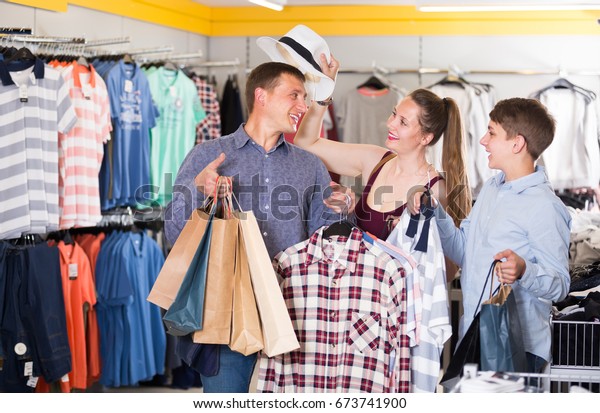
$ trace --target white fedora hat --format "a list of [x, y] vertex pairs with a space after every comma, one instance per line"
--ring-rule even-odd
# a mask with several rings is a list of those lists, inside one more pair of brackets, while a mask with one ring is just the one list
[[308, 27], [303, 25], [297, 25], [282, 37], [278, 40], [268, 37], [261, 37], [257, 39], [257, 45], [274, 61], [287, 63], [296, 67], [305, 75], [306, 79], [305, 85], [308, 96], [312, 100], [321, 101], [327, 99], [332, 95], [335, 85], [335, 81], [330, 78], [321, 71], [320, 64], [320, 55], [324, 53], [329, 63], [331, 54], [328, 46], [324, 39]]

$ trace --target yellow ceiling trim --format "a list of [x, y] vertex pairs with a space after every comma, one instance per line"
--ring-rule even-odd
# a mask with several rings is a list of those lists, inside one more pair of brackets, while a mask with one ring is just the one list
[[18, 4], [31, 7], [41, 8], [47, 10], [59, 12], [66, 12], [68, 8], [68, 0], [42, 0], [44, 1], [36, 0], [6, 0], [7, 2], [12, 3]]
[[7, 0], [19, 4], [58, 11], [66, 11], [68, 4], [79, 6], [208, 36], [276, 36], [281, 35], [297, 24], [306, 24], [321, 34], [329, 36], [402, 35], [600, 35], [600, 11], [497, 12], [457, 13], [421, 13], [413, 6], [320, 6], [286, 7], [281, 13], [258, 7], [208, 7], [190, 0]]
[[600, 26], [596, 22], [600, 17], [600, 11], [523, 12], [431, 13], [420, 12], [413, 6], [308, 6], [304, 7], [287, 7], [281, 12], [272, 11], [267, 9], [242, 7], [234, 8], [217, 7], [212, 9], [212, 36], [240, 36], [281, 35], [297, 24], [306, 24], [322, 35], [338, 36], [367, 35], [540, 35], [555, 34], [600, 35]]
[[266, 36], [278, 37], [289, 31], [295, 25], [301, 23], [307, 24], [315, 31], [324, 36], [394, 36], [403, 35], [407, 36], [436, 35], [446, 36], [471, 35], [552, 35], [558, 34], [557, 27], [561, 28], [560, 33], [564, 35], [599, 35], [595, 22], [583, 25], [579, 22], [567, 22], [555, 20], [538, 21], [533, 28], [530, 21], [507, 22], [495, 21], [440, 21], [368, 21], [350, 24], [346, 21], [342, 22], [293, 21], [285, 22], [261, 22], [258, 29], [255, 23], [213, 23], [213, 36]]
[[169, 0], [168, 5], [165, 5], [166, 1], [136, 0], [68, 0], [69, 4], [131, 18], [182, 30], [205, 35], [209, 35], [211, 26], [210, 17], [210, 8], [203, 6], [189, 0]]
[[600, 11], [596, 10], [584, 11], [546, 11], [514, 12], [480, 12], [426, 13], [418, 11], [415, 6], [305, 6], [301, 7], [285, 7], [281, 13], [264, 8], [240, 7], [218, 7], [212, 8], [212, 21], [281, 21], [302, 19], [307, 21], [318, 20], [336, 21], [377, 20], [428, 20], [432, 19], [445, 21], [466, 20], [544, 20], [550, 19], [555, 20], [579, 20], [600, 17]]

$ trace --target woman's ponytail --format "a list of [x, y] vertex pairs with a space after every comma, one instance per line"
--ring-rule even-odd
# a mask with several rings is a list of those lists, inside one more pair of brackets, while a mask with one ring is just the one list
[[448, 204], [447, 211], [454, 221], [457, 226], [467, 216], [471, 209], [472, 205], [472, 199], [467, 172], [466, 157], [466, 143], [464, 139], [462, 124], [459, 108], [454, 100], [450, 98], [444, 98], [443, 101], [447, 115], [447, 123], [444, 133], [442, 153], [442, 167], [445, 172], [446, 188], [446, 195]]

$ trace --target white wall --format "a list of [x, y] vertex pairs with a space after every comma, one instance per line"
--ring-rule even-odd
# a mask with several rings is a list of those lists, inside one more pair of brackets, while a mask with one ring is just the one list
[[[493, 70], [508, 71], [525, 70], [552, 71], [565, 70], [569, 80], [600, 95], [600, 75], [593, 76], [569, 75], [569, 71], [574, 72], [586, 70], [600, 73], [600, 37], [596, 36], [425, 36], [421, 38], [414, 36], [383, 36], [361, 37], [336, 36], [326, 38], [332, 52], [341, 63], [342, 69], [370, 69], [373, 64], [390, 69], [414, 69], [421, 67], [447, 69], [453, 64], [463, 71], [476, 70]], [[498, 99], [513, 97], [526, 97], [531, 93], [553, 82], [559, 75], [518, 75], [514, 74], [476, 75], [466, 74], [464, 78], [470, 81], [489, 83], [495, 86]], [[266, 54], [256, 46], [256, 37], [246, 38], [216, 37], [210, 39], [210, 60], [225, 60], [238, 56], [244, 68], [251, 68], [267, 60]], [[395, 74], [388, 77], [392, 82], [408, 91], [430, 85], [443, 78], [444, 74], [427, 75], [409, 74]], [[347, 92], [368, 78], [368, 74], [341, 73], [338, 77], [334, 99], [342, 99]], [[217, 79], [222, 81], [227, 74], [217, 72]]]
[[[585, 76], [569, 75], [569, 71], [600, 71], [600, 36], [425, 36], [421, 38], [414, 36], [332, 36], [326, 38], [333, 53], [340, 61], [343, 69], [369, 69], [374, 62], [379, 66], [391, 69], [414, 69], [420, 66], [446, 69], [452, 64], [463, 70], [553, 70], [564, 69], [572, 82], [600, 94], [600, 76]], [[176, 53], [203, 51], [206, 60], [221, 61], [240, 60], [240, 67], [236, 69], [231, 67], [204, 69], [205, 73], [215, 74], [221, 87], [228, 75], [236, 72], [243, 88], [245, 71], [267, 60], [267, 55], [255, 45], [256, 37], [208, 37], [70, 5], [67, 13], [57, 13], [8, 3], [0, 2], [0, 27], [32, 27], [36, 35], [83, 37], [91, 40], [127, 36], [131, 38], [131, 44], [111, 46], [115, 49], [134, 49], [171, 45]], [[467, 80], [490, 83], [495, 86], [499, 99], [515, 96], [525, 96], [557, 79], [557, 75], [514, 75], [464, 75]], [[388, 77], [397, 85], [409, 91], [418, 87], [427, 86], [440, 79], [445, 75], [396, 74]], [[339, 75], [334, 98], [338, 100], [367, 78], [368, 74], [343, 74]]]

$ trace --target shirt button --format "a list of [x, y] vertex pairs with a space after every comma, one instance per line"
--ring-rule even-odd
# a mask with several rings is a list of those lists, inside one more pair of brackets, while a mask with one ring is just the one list
[[332, 348], [335, 348], [336, 346], [335, 342], [334, 344], [333, 342], [331, 345]]
[[269, 155], [267, 154], [266, 153], [265, 158], [269, 158]]
[[267, 232], [263, 232], [263, 236], [267, 237], [266, 236], [268, 235]]
[[336, 312], [335, 311], [331, 311], [330, 316], [333, 320], [336, 316]]
[[267, 210], [269, 210], [270, 206], [269, 208], [269, 205], [266, 205], [265, 208]]
[[337, 286], [337, 280], [333, 280], [335, 281], [332, 281], [332, 285]]
[[269, 182], [269, 178], [266, 178], [265, 181], [267, 184]]

